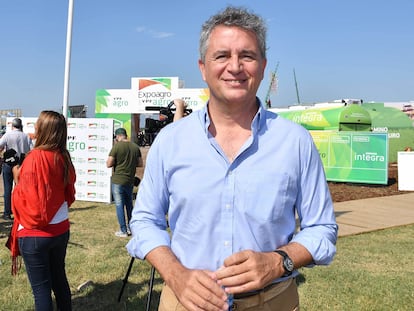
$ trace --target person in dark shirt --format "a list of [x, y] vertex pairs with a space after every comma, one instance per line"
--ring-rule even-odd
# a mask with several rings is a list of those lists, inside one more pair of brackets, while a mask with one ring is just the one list
[[[112, 193], [115, 203], [117, 217], [120, 229], [119, 231], [115, 232], [115, 235], [119, 237], [126, 237], [130, 235], [129, 222], [130, 221], [133, 207], [133, 193], [134, 181], [137, 167], [143, 167], [143, 162], [140, 150], [138, 145], [128, 140], [126, 130], [123, 128], [118, 128], [115, 132], [115, 143], [110, 152], [107, 161], [107, 168], [113, 167], [112, 184]], [[127, 221], [125, 218], [125, 210], [126, 211]]]

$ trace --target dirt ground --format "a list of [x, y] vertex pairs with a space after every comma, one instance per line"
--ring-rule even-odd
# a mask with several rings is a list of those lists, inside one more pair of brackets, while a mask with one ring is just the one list
[[[333, 201], [336, 202], [340, 202], [360, 199], [394, 195], [406, 193], [402, 191], [398, 191], [398, 168], [396, 164], [389, 164], [388, 181], [388, 185], [372, 185], [352, 183], [328, 182]], [[144, 164], [149, 147], [141, 147], [141, 151], [144, 159]], [[143, 171], [143, 167], [139, 172], [140, 177], [142, 177]]]

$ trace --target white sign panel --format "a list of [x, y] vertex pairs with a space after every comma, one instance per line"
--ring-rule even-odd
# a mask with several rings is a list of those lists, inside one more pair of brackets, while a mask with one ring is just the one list
[[398, 191], [414, 191], [414, 152], [398, 152]]
[[77, 180], [75, 185], [76, 189], [76, 200], [103, 202], [111, 203], [111, 181], [112, 169], [106, 167], [106, 162], [113, 143], [113, 119], [87, 118], [68, 118], [68, 149], [70, 153], [76, 170]]

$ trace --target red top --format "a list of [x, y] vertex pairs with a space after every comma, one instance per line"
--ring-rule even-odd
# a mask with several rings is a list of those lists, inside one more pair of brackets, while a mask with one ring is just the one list
[[58, 236], [64, 233], [69, 230], [70, 224], [68, 219], [56, 224], [50, 224], [45, 227], [41, 229], [30, 229], [24, 228], [20, 230], [17, 231], [17, 237], [51, 237]]
[[75, 201], [75, 190], [74, 185], [76, 177], [73, 165], [69, 169], [69, 179], [67, 185], [64, 184], [64, 159], [60, 152], [35, 149], [29, 152], [22, 165], [20, 172], [19, 181], [12, 193], [12, 206], [15, 219], [14, 224], [16, 221], [27, 229], [41, 229], [48, 225], [65, 200], [69, 206]]
[[[75, 200], [75, 185], [76, 175], [73, 165], [70, 165], [68, 183], [64, 185], [64, 160], [62, 154], [57, 151], [50, 151], [33, 149], [27, 155], [21, 167], [19, 181], [15, 187], [12, 194], [12, 208], [14, 216], [14, 221], [11, 236], [7, 244], [14, 258], [19, 255], [19, 251], [17, 241], [17, 236], [56, 236], [66, 232], [69, 228], [69, 219], [57, 224], [49, 224], [63, 203], [66, 201], [69, 207]], [[24, 228], [21, 232], [16, 231], [20, 223]]]

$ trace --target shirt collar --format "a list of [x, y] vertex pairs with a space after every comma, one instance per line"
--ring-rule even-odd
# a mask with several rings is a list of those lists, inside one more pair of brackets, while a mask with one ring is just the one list
[[[251, 127], [253, 134], [253, 135], [259, 131], [264, 125], [265, 119], [265, 117], [260, 117], [265, 114], [265, 110], [259, 98], [257, 97], [256, 96], [256, 101], [259, 108], [255, 116], [252, 121]], [[204, 130], [207, 135], [208, 133], [208, 129], [211, 122], [208, 112], [208, 108], [209, 102], [208, 100], [206, 104], [201, 111], [200, 117], [203, 125], [204, 125]]]

